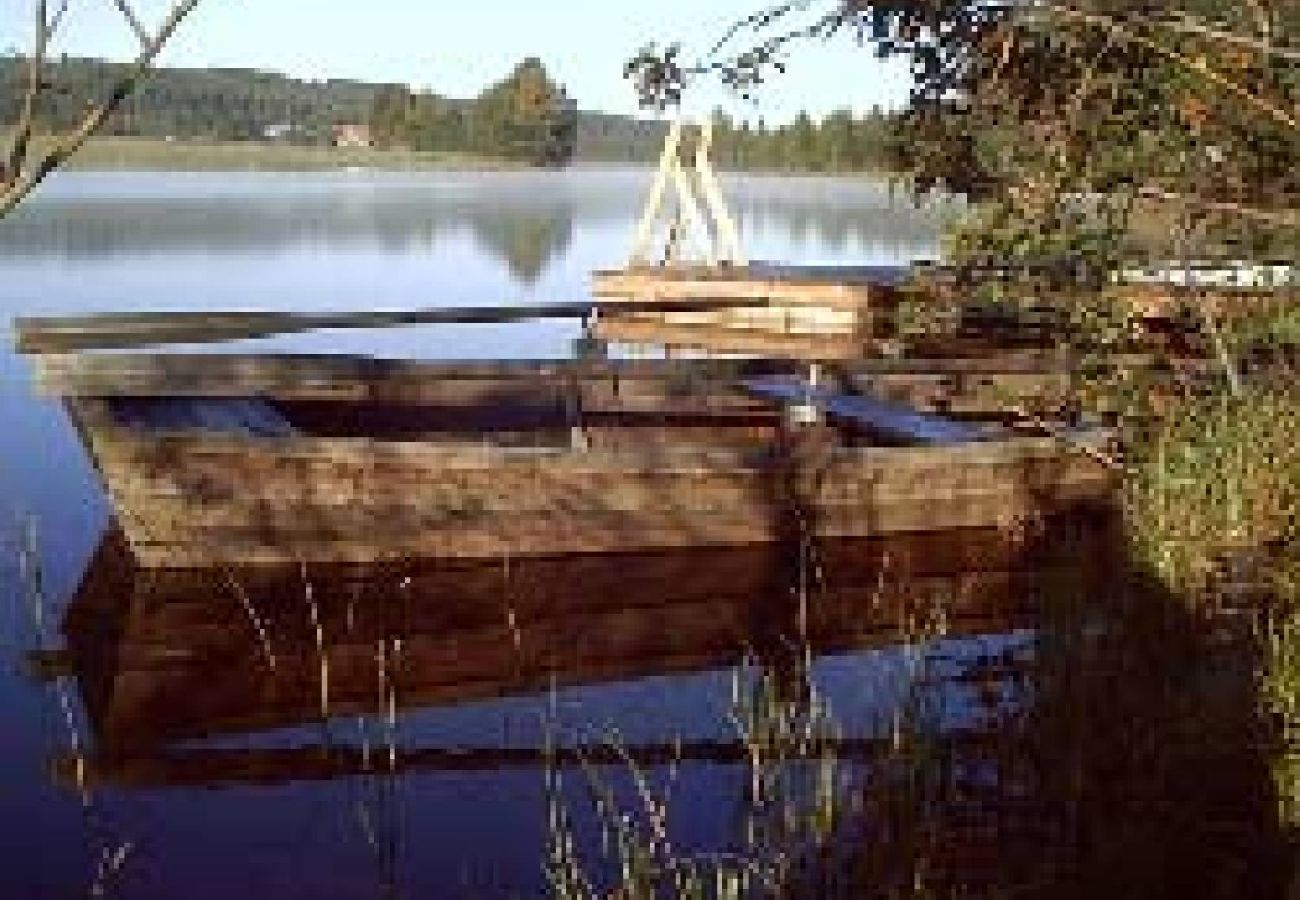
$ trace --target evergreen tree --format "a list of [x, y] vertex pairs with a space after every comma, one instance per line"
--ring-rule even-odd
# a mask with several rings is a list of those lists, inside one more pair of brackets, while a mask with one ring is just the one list
[[530, 57], [522, 62], [506, 79], [491, 87], [476, 100], [472, 109], [472, 145], [481, 152], [495, 153], [537, 165], [554, 166], [567, 164], [572, 158], [575, 146], [577, 114], [576, 107], [559, 85], [552, 81], [540, 60]]

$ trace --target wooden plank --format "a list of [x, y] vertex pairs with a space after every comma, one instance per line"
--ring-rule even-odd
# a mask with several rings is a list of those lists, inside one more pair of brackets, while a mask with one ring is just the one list
[[[252, 439], [234, 434], [132, 431], [113, 420], [110, 400], [69, 399], [136, 552], [146, 565], [389, 559], [401, 555], [463, 557], [636, 550], [657, 547], [742, 544], [774, 540], [788, 511], [782, 482], [788, 462], [772, 451], [772, 428], [746, 423], [725, 431], [735, 438], [718, 444], [719, 428], [658, 427], [650, 443], [596, 430], [591, 447], [504, 447], [481, 444], [302, 436]], [[905, 448], [828, 447], [814, 463], [823, 468], [818, 492], [803, 498], [818, 533], [842, 536], [1003, 524], [1065, 504], [1104, 495], [1109, 488], [1090, 460], [1070, 457], [1051, 439], [1017, 439]], [[940, 430], [933, 417], [880, 416], [880, 406], [839, 405], [829, 397], [824, 404], [852, 420], [938, 443], [954, 437], [948, 422]]]
[[[79, 317], [17, 317], [13, 324], [18, 352], [28, 354], [59, 353], [77, 350], [116, 349], [179, 343], [213, 343], [261, 338], [326, 329], [365, 329], [428, 325], [487, 324], [557, 318], [590, 319], [602, 307], [600, 301], [518, 305], [446, 307], [396, 311], [377, 310], [312, 313], [234, 311], [112, 313]], [[641, 303], [633, 301], [629, 308], [644, 311], [672, 309], [688, 312], [765, 305], [762, 297], [687, 297], [667, 302]]]
[[[677, 397], [743, 395], [733, 384], [739, 378], [797, 372], [794, 363], [772, 359], [532, 360], [477, 362], [429, 362], [344, 355], [88, 353], [42, 355], [35, 360], [36, 384], [44, 394], [58, 396], [251, 396], [386, 403], [480, 402], [490, 397], [556, 397], [576, 387], [587, 394], [630, 395], [638, 392]], [[802, 337], [809, 361], [825, 361], [844, 377], [1024, 374], [1069, 374], [1079, 363], [1056, 351], [1010, 351], [958, 356], [837, 359], [850, 345]], [[1107, 361], [1116, 367], [1154, 369], [1169, 363], [1188, 372], [1210, 367], [1210, 362], [1193, 360], [1165, 360], [1153, 354], [1123, 354]], [[764, 334], [744, 337], [758, 342], [752, 349], [760, 351], [778, 337]], [[648, 339], [659, 326], [649, 326]]]
[[[505, 491], [491, 502], [489, 490], [462, 483], [446, 492], [440, 506], [422, 499], [430, 494], [410, 487], [400, 502], [393, 495], [400, 485], [379, 496], [360, 490], [354, 503], [294, 495], [290, 483], [279, 499], [261, 496], [204, 503], [150, 494], [109, 472], [120, 514], [144, 565], [179, 566], [220, 562], [366, 561], [405, 557], [503, 557], [535, 554], [628, 551], [662, 547], [725, 546], [776, 540], [778, 523], [792, 513], [764, 475], [752, 474], [730, 484], [720, 477], [713, 488], [690, 479], [619, 477], [600, 478], [586, 493], [570, 494], [567, 488]], [[1083, 456], [1062, 463], [1059, 456], [1037, 465], [972, 467], [956, 476], [944, 467], [897, 472], [870, 470], [841, 478], [842, 465], [828, 472], [804, 517], [816, 535], [844, 537], [1007, 525], [1108, 496], [1114, 480]]]
[[746, 265], [653, 265], [633, 266], [618, 270], [598, 270], [592, 274], [597, 296], [607, 291], [627, 297], [627, 291], [656, 286], [679, 297], [698, 290], [701, 295], [728, 296], [775, 295], [800, 298], [845, 296], [855, 294], [869, 297], [873, 288], [882, 297], [905, 284], [910, 276], [910, 268], [895, 266], [856, 266], [804, 265], [767, 261], [753, 261]]
[[529, 360], [478, 362], [426, 362], [358, 356], [326, 355], [185, 354], [115, 353], [111, 354], [51, 354], [36, 358], [36, 385], [44, 394], [59, 396], [255, 396], [282, 399], [314, 399], [382, 403], [476, 403], [513, 398], [558, 401], [569, 391], [611, 397], [656, 394], [686, 399], [695, 396], [742, 395], [731, 382], [744, 373], [781, 371], [781, 363], [756, 363], [737, 360]]
[[741, 382], [745, 388], [757, 395], [788, 404], [809, 404], [835, 419], [854, 424], [893, 440], [901, 440], [920, 445], [951, 445], [986, 440], [991, 436], [987, 431], [965, 423], [878, 400], [869, 396], [839, 393], [795, 379], [772, 377], [761, 379], [751, 379]]
[[689, 348], [724, 354], [740, 354], [759, 357], [825, 361], [830, 360], [854, 360], [869, 355], [873, 348], [865, 341], [848, 335], [797, 333], [729, 327], [713, 323], [701, 324], [670, 323], [658, 318], [606, 315], [599, 317], [593, 328], [594, 335], [603, 340], [636, 346], [652, 346], [658, 348]]

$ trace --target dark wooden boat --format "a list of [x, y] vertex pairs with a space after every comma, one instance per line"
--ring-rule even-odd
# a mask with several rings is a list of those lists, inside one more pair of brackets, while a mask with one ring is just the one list
[[[941, 418], [875, 400], [806, 386], [786, 373], [722, 361], [692, 366], [669, 362], [430, 364], [364, 359], [304, 357], [82, 355], [38, 358], [43, 387], [63, 398], [103, 478], [137, 559], [150, 567], [297, 562], [364, 562], [406, 556], [483, 558], [753, 544], [780, 540], [795, 523], [821, 538], [855, 537], [993, 526], [1006, 528], [1086, 502], [1105, 502], [1114, 478], [1091, 457], [1056, 440]], [[790, 428], [786, 411], [789, 406], [821, 408], [822, 424]]]

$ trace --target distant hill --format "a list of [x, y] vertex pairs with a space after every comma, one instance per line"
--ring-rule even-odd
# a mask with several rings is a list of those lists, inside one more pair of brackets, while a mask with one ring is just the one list
[[[486, 158], [532, 159], [535, 164], [561, 165], [571, 161], [652, 162], [659, 156], [667, 126], [664, 122], [601, 112], [575, 110], [562, 85], [552, 82], [538, 59], [528, 58], [505, 79], [473, 99], [448, 98], [429, 92], [413, 92], [407, 85], [367, 83], [343, 79], [308, 81], [268, 72], [240, 69], [160, 69], [129, 98], [105, 128], [106, 135], [218, 141], [271, 141], [307, 146], [327, 146], [341, 133], [354, 142], [368, 133], [381, 146], [467, 153]], [[735, 122], [715, 112], [714, 159], [720, 168], [821, 172], [849, 172], [888, 169], [902, 147], [895, 137], [895, 118], [879, 109], [863, 116], [842, 109], [816, 121], [804, 112], [778, 129]], [[125, 66], [94, 59], [66, 58], [51, 66], [47, 77], [59, 88], [41, 112], [40, 130], [64, 132], [76, 125], [89, 98], [103, 97]], [[16, 119], [24, 71], [21, 59], [0, 58], [0, 132]], [[548, 98], [541, 114], [533, 107], [540, 96]]]
[[[211, 140], [274, 140], [307, 145], [330, 144], [337, 124], [367, 122], [378, 93], [398, 86], [339, 79], [309, 81], [254, 69], [160, 69], [126, 102], [104, 131], [108, 135]], [[580, 111], [577, 118], [576, 157], [589, 160], [646, 161], [657, 158], [666, 128], [664, 123], [605, 113]], [[59, 63], [55, 78], [61, 89], [41, 118], [41, 130], [64, 131], [75, 126], [87, 98], [102, 96], [125, 66], [94, 59], [68, 58]], [[24, 69], [22, 60], [4, 58], [0, 60], [0, 130], [15, 121]], [[433, 100], [451, 108], [468, 108], [473, 101], [432, 96]]]

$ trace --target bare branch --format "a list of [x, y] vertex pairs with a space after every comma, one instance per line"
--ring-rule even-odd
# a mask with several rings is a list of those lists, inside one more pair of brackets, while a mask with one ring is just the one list
[[43, 90], [42, 76], [49, 39], [51, 34], [46, 0], [39, 0], [35, 5], [35, 28], [32, 54], [28, 60], [27, 81], [21, 103], [21, 108], [4, 168], [0, 173], [0, 187], [7, 189], [19, 179], [25, 165], [33, 131], [38, 100]]
[[49, 21], [47, 30], [51, 39], [60, 26], [67, 12], [69, 5], [69, 0], [62, 0], [54, 15]]
[[127, 0], [111, 0], [124, 17], [136, 35], [142, 46], [147, 48], [152, 38], [149, 32], [137, 16]]
[[[27, 158], [25, 150], [16, 172], [9, 172], [0, 186], [0, 218], [11, 211], [50, 173], [61, 165], [96, 133], [149, 72], [158, 54], [185, 17], [194, 10], [202, 0], [178, 0], [156, 35], [148, 38], [129, 71], [118, 80], [107, 98], [89, 112], [75, 132], [58, 143], [33, 165]], [[49, 35], [45, 0], [38, 0], [41, 26], [38, 43], [42, 57]]]
[[803, 8], [809, 4], [809, 0], [787, 0], [785, 2], [768, 7], [733, 23], [715, 43], [706, 55], [706, 58], [714, 57], [741, 31], [748, 27], [756, 31], [764, 28], [798, 8]]

